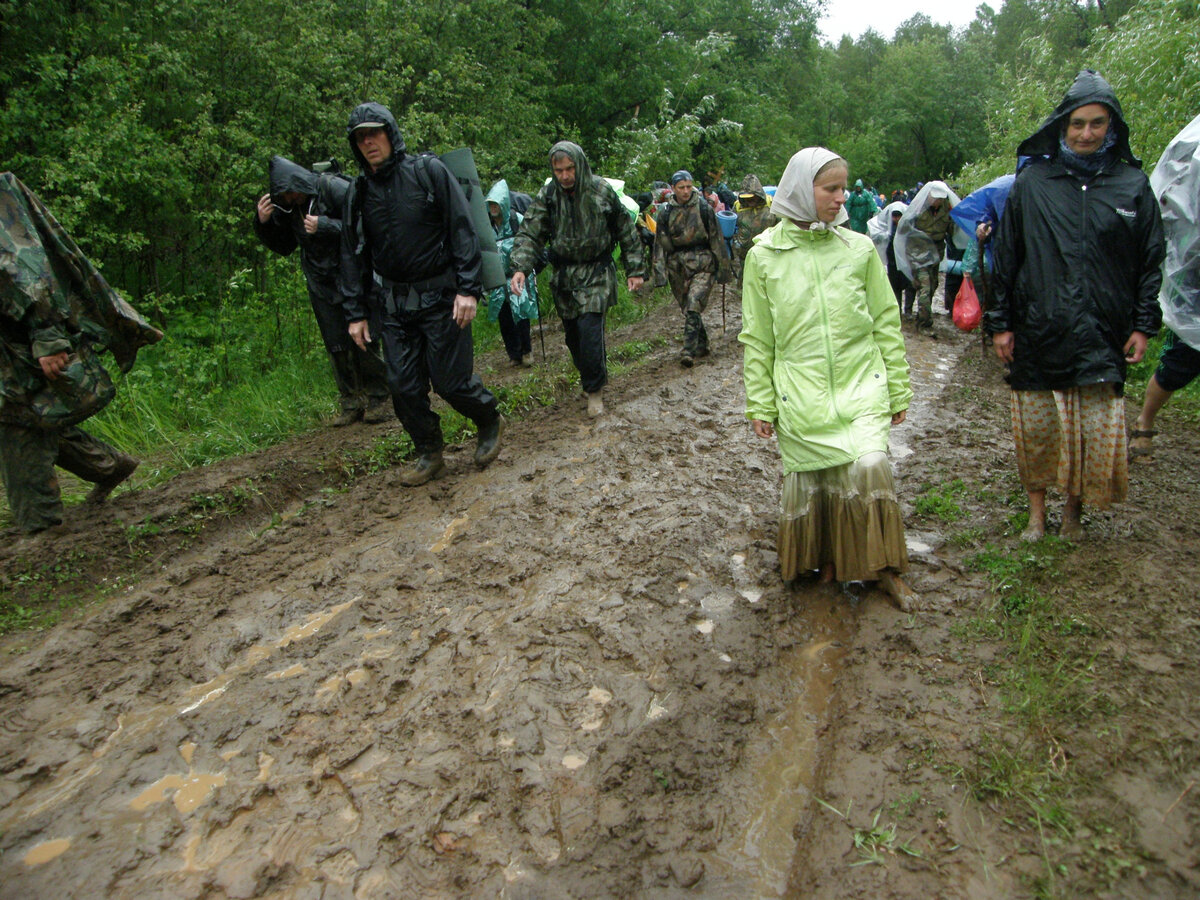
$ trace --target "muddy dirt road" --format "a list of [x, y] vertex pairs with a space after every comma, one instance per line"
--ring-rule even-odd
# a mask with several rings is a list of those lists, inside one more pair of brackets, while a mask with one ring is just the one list
[[[830, 769], [834, 745], [866, 779], [900, 760], [837, 744], [848, 712], [890, 686], [887, 670], [864, 682], [863, 640], [891, 639], [922, 621], [945, 636], [947, 611], [983, 590], [942, 551], [940, 537], [910, 523], [910, 546], [923, 612], [906, 617], [875, 591], [858, 598], [814, 586], [789, 591], [779, 581], [773, 547], [779, 471], [774, 445], [754, 439], [745, 423], [735, 305], [725, 335], [710, 309], [714, 356], [689, 371], [675, 363], [678, 312], [665, 307], [609, 344], [671, 336], [611, 382], [604, 418], [589, 420], [577, 392], [511, 423], [501, 458], [482, 474], [470, 466], [470, 444], [448, 455], [449, 477], [414, 490], [400, 487], [396, 467], [347, 479], [335, 470], [338, 443], [364, 446], [395, 425], [328, 431], [117, 498], [108, 509], [78, 519], [58, 551], [109, 584], [109, 599], [47, 632], [10, 637], [0, 669], [0, 896], [16, 898], [730, 897], [841, 896], [850, 832], [823, 821], [814, 791], [850, 789]], [[936, 866], [876, 868], [873, 896], [1013, 897], [1015, 878], [996, 864], [1007, 839], [970, 804], [957, 804], [941, 823], [946, 851]], [[916, 402], [894, 437], [893, 456], [907, 499], [918, 489], [906, 472], [960, 415], [944, 395], [969, 341], [944, 331], [939, 339], [911, 336]], [[200, 498], [229, 497], [239, 485], [251, 501], [191, 532], [180, 526]], [[905, 697], [890, 695], [890, 714], [872, 714], [902, 742]], [[1001, 429], [982, 434], [999, 466], [1010, 465]], [[529, 377], [486, 359], [493, 385]], [[139, 552], [106, 569], [103, 546], [133, 547]], [[0, 559], [10, 587], [28, 564], [11, 555]], [[559, 335], [547, 340], [562, 371]]]

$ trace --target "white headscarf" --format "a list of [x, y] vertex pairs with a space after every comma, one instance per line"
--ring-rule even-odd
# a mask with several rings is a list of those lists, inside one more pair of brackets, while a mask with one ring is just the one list
[[813, 184], [818, 171], [829, 162], [840, 158], [834, 152], [822, 147], [810, 147], [799, 151], [791, 157], [779, 182], [771, 209], [776, 216], [812, 223], [811, 230], [822, 230], [831, 229], [848, 221], [848, 214], [843, 206], [832, 224], [821, 222], [817, 214]]

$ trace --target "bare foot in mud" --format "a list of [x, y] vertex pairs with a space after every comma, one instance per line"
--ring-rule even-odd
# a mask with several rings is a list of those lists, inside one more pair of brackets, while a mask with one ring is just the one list
[[908, 612], [914, 611], [919, 600], [919, 596], [898, 574], [885, 570], [879, 573], [879, 586], [894, 600], [901, 611]]
[[1031, 522], [1022, 532], [1020, 536], [1021, 541], [1027, 543], [1032, 543], [1042, 539], [1045, 534], [1045, 527], [1043, 522], [1035, 523]]

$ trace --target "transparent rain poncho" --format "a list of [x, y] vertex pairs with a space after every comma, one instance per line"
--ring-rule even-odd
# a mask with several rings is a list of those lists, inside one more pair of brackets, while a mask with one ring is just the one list
[[1166, 147], [1150, 178], [1151, 187], [1159, 201], [1166, 239], [1166, 252], [1160, 301], [1164, 322], [1180, 339], [1193, 348], [1200, 350], [1200, 116], [1196, 116]]
[[[952, 209], [961, 199], [941, 181], [930, 181], [923, 186], [906, 209], [898, 226], [894, 244], [894, 249], [897, 266], [911, 282], [916, 269], [939, 264], [942, 250], [927, 236], [916, 227], [916, 221], [929, 205], [935, 190], [941, 191]], [[965, 250], [969, 242], [967, 235], [955, 224], [951, 231], [952, 239], [959, 248]]]
[[888, 204], [868, 221], [868, 233], [886, 267], [886, 251], [888, 242], [891, 236], [891, 218], [894, 211], [904, 212], [907, 208], [907, 204], [901, 201], [894, 201]]

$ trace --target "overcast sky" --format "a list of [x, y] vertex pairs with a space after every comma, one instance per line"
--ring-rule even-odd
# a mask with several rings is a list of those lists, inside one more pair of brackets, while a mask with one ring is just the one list
[[[844, 33], [856, 38], [869, 28], [873, 28], [890, 41], [897, 26], [918, 13], [923, 13], [935, 23], [960, 28], [974, 20], [977, 3], [973, 0], [828, 0], [826, 11], [819, 24], [819, 28], [827, 42], [836, 44]], [[1002, 0], [991, 0], [992, 9], [998, 9], [1002, 4]]]

